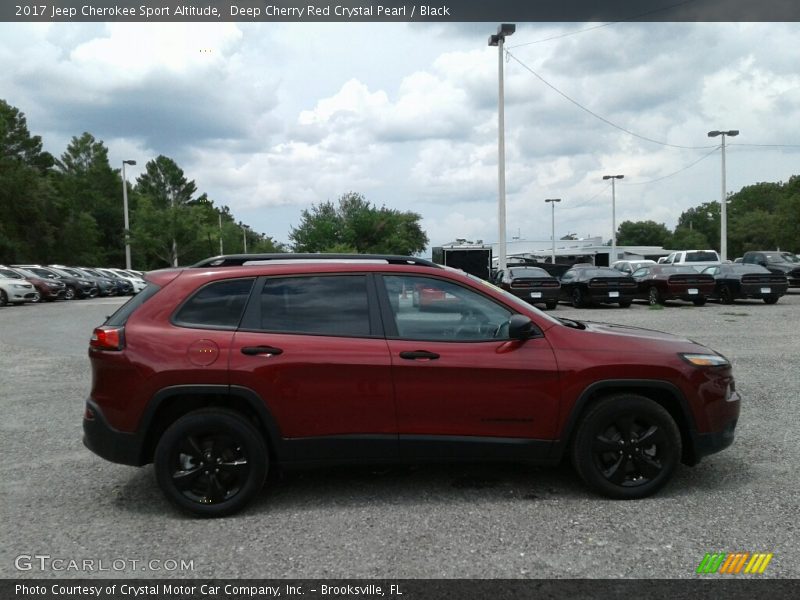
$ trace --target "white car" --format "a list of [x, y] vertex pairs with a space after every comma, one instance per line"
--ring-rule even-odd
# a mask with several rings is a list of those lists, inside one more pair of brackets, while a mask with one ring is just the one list
[[631, 274], [635, 271], [643, 266], [658, 264], [655, 261], [647, 259], [640, 259], [638, 260], [622, 260], [614, 262], [611, 267], [624, 273]]
[[18, 279], [12, 279], [4, 277], [0, 279], [0, 306], [5, 306], [9, 304], [20, 304], [34, 301], [37, 295], [35, 287], [30, 283], [26, 281]]
[[147, 284], [141, 277], [136, 276], [130, 272], [122, 269], [112, 268], [103, 269], [109, 271], [131, 283], [133, 287], [133, 293], [136, 294], [143, 290]]

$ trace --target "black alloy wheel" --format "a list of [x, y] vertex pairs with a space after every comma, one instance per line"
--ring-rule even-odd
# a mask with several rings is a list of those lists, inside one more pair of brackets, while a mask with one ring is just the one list
[[181, 509], [199, 517], [220, 517], [239, 511], [257, 494], [263, 485], [268, 467], [268, 454], [264, 439], [257, 429], [239, 413], [223, 409], [202, 409], [190, 413], [180, 418], [168, 428], [161, 438], [156, 449], [154, 460], [157, 482], [167, 498]]
[[665, 303], [659, 291], [655, 286], [651, 286], [648, 290], [648, 305], [652, 306]]
[[733, 304], [734, 300], [733, 294], [731, 290], [727, 285], [723, 285], [719, 291], [719, 295], [721, 303], [726, 304]]
[[635, 499], [649, 496], [665, 485], [672, 475], [681, 458], [681, 438], [677, 425], [669, 413], [656, 402], [648, 398], [632, 394], [622, 394], [605, 398], [592, 407], [580, 424], [573, 443], [572, 459], [575, 469], [588, 486], [604, 496], [617, 499]]

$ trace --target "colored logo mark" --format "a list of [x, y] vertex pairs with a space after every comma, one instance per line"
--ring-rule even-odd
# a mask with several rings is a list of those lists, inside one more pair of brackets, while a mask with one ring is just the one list
[[703, 559], [695, 571], [699, 574], [709, 574], [713, 573], [724, 574], [763, 574], [769, 563], [773, 557], [773, 553], [753, 553], [743, 552], [741, 553], [706, 553]]

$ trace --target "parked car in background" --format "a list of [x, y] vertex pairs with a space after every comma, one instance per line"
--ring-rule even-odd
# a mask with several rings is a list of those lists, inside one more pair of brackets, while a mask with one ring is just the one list
[[800, 287], [800, 263], [792, 259], [792, 254], [787, 252], [773, 251], [750, 251], [743, 254], [742, 264], [752, 264], [759, 265], [766, 268], [772, 273], [785, 275], [788, 281], [789, 287]]
[[[381, 463], [456, 460], [520, 461], [555, 465], [568, 457], [588, 488], [607, 497], [632, 500], [654, 494], [671, 479], [679, 463], [693, 464], [733, 443], [741, 402], [729, 361], [716, 352], [686, 338], [640, 328], [558, 319], [483, 281], [414, 257], [274, 254], [215, 257], [188, 268], [148, 272], [148, 286], [94, 330], [89, 346], [91, 388], [83, 415], [84, 442], [90, 450], [110, 461], [137, 466], [153, 463], [158, 485], [172, 504], [196, 516], [219, 517], [239, 511], [260, 494], [269, 470], [341, 462]], [[440, 290], [453, 297], [440, 314], [425, 313], [412, 306], [408, 292], [417, 288]], [[83, 493], [103, 498], [107, 486], [88, 480]], [[125, 485], [149, 487], [146, 479], [136, 476]], [[689, 484], [701, 477], [680, 477], [681, 486]]]
[[781, 296], [787, 292], [788, 282], [785, 275], [770, 272], [767, 268], [753, 264], [724, 264], [706, 269], [702, 273], [712, 275], [715, 280], [715, 289], [711, 296], [724, 304], [731, 304], [737, 299], [761, 299], [767, 304], [775, 304]]
[[645, 266], [638, 269], [632, 275], [637, 285], [636, 298], [646, 300], [650, 305], [663, 304], [669, 300], [682, 300], [691, 302], [698, 307], [705, 304], [708, 297], [714, 291], [715, 283], [713, 275], [698, 273], [693, 267], [654, 264]]
[[610, 267], [630, 275], [638, 269], [645, 266], [658, 264], [655, 261], [647, 259], [643, 259], [639, 260], [622, 260], [614, 262]]
[[36, 289], [32, 283], [16, 277], [6, 277], [0, 274], [0, 306], [15, 305], [33, 301], [37, 295]]
[[631, 305], [637, 286], [632, 277], [617, 270], [607, 267], [600, 267], [588, 266], [574, 266], [561, 277], [561, 299], [571, 303], [576, 308], [588, 306], [594, 303], [615, 303], [624, 309]]
[[669, 254], [662, 264], [666, 264], [678, 266], [690, 266], [699, 272], [708, 266], [713, 266], [721, 264], [721, 260], [717, 252], [712, 249], [707, 250], [690, 250], [676, 251]]
[[495, 283], [499, 287], [524, 300], [533, 304], [545, 304], [546, 308], [551, 310], [556, 308], [559, 300], [561, 284], [557, 279], [542, 268], [529, 266], [510, 266], [504, 271], [498, 271], [495, 277]]
[[117, 286], [117, 295], [132, 295], [134, 294], [132, 281], [127, 277], [123, 277], [109, 269], [101, 268], [93, 268], [92, 271], [108, 278]]
[[34, 285], [36, 292], [36, 296], [30, 301], [35, 303], [43, 301], [51, 301], [59, 299], [64, 299], [66, 295], [66, 285], [61, 281], [55, 279], [27, 276], [9, 267], [0, 266], [0, 277], [12, 279], [17, 279], [28, 282]]
[[117, 287], [114, 282], [107, 278], [87, 271], [81, 268], [73, 267], [68, 267], [60, 265], [50, 265], [51, 269], [63, 275], [79, 278], [91, 282], [97, 291], [96, 296], [113, 296], [117, 295]]
[[65, 299], [69, 300], [74, 299], [92, 298], [98, 296], [98, 290], [96, 284], [82, 275], [77, 276], [60, 271], [60, 270], [38, 265], [12, 265], [13, 268], [26, 276], [40, 277], [46, 279], [60, 280], [65, 283], [66, 287], [65, 292]]
[[130, 282], [132, 287], [132, 293], [135, 294], [143, 290], [146, 286], [146, 282], [138, 275], [136, 275], [131, 272], [121, 269], [111, 268], [103, 269], [104, 270], [113, 273], [122, 278]]

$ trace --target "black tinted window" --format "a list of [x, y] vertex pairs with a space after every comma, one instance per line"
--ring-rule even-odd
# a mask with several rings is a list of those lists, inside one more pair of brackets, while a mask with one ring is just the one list
[[261, 329], [268, 331], [339, 336], [370, 336], [369, 309], [365, 276], [357, 275], [332, 276], [316, 276], [281, 278], [271, 278], [267, 280], [260, 294], [261, 310]]
[[253, 284], [254, 279], [239, 279], [214, 282], [205, 286], [196, 292], [179, 310], [175, 317], [174, 322], [180, 326], [222, 328], [237, 328]]
[[158, 286], [149, 282], [146, 288], [134, 296], [124, 304], [106, 320], [105, 325], [114, 326], [124, 326], [131, 314], [156, 293], [161, 288]]

